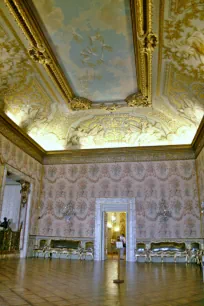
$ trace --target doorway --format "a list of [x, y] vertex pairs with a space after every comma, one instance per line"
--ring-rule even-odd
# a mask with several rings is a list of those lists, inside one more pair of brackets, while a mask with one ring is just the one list
[[20, 241], [16, 240], [16, 244], [18, 241], [18, 248], [20, 252], [20, 257], [24, 259], [27, 255], [29, 235], [29, 225], [30, 215], [32, 196], [32, 179], [9, 165], [4, 165], [3, 172], [2, 184], [0, 192], [0, 222], [6, 219], [7, 227], [10, 228], [12, 235], [10, 235], [11, 240], [13, 236], [18, 237], [20, 232]]
[[[105, 250], [106, 258], [109, 259], [117, 259], [118, 250], [116, 248], [116, 240], [117, 242], [120, 238], [123, 234], [125, 238], [126, 236], [126, 212], [120, 212], [117, 211], [113, 212], [107, 212], [107, 220], [106, 229], [104, 226], [105, 234], [104, 232], [105, 240]], [[121, 252], [123, 259], [125, 259], [125, 247]]]
[[107, 251], [106, 242], [106, 237], [108, 229], [107, 224], [108, 223], [107, 214], [108, 212], [113, 213], [122, 212], [126, 214], [126, 261], [135, 261], [135, 257], [134, 255], [136, 243], [136, 215], [135, 202], [135, 198], [97, 198], [96, 201], [96, 208], [95, 229], [94, 252], [94, 260], [106, 260]]

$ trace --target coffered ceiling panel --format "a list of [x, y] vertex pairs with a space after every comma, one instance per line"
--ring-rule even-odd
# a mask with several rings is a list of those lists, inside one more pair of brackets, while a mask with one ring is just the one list
[[50, 0], [33, 0], [36, 9], [53, 45], [53, 49], [58, 60], [61, 64], [68, 80], [74, 92], [77, 96], [81, 96], [93, 101], [118, 101], [123, 100], [129, 95], [137, 91], [136, 73], [130, 9], [130, 5], [128, 0], [120, 0], [116, 1], [104, 0], [79, 0], [75, 1], [69, 0], [60, 0], [56, 1]]

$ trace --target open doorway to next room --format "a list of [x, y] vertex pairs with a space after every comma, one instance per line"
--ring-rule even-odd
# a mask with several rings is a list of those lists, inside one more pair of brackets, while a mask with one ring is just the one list
[[[126, 243], [126, 212], [107, 212], [106, 220], [107, 220], [106, 226], [105, 229], [106, 234], [105, 235], [106, 240], [105, 238], [106, 243], [105, 244], [105, 248], [106, 258], [109, 259], [117, 259], [118, 253], [117, 249], [116, 248], [116, 241], [118, 240], [122, 241]], [[121, 259], [125, 259], [126, 253], [126, 246], [124, 243], [124, 249], [120, 251], [120, 255]]]

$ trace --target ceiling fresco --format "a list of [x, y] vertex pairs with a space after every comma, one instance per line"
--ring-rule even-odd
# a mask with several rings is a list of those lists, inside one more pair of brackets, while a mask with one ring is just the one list
[[[153, 14], [152, 31], [156, 33], [159, 43], [155, 49], [152, 64], [152, 72], [148, 76], [152, 86], [152, 104], [147, 107], [139, 107], [145, 103], [139, 95], [129, 103], [121, 102], [130, 94], [136, 93], [139, 89], [138, 77], [143, 80], [142, 70], [136, 70], [134, 44], [131, 21], [132, 3], [136, 2], [136, 11], [140, 9], [141, 0], [89, 0], [85, 1], [51, 0], [15, 0], [15, 3], [28, 3], [36, 8], [35, 17], [57, 59], [56, 65], [62, 70], [71, 88], [67, 90], [68, 94], [64, 96], [58, 85], [63, 85], [62, 79], [58, 79], [58, 84], [49, 69], [50, 59], [45, 57], [45, 53], [41, 45], [42, 41], [38, 40], [40, 61], [35, 61], [36, 54], [31, 53], [31, 47], [29, 37], [25, 35], [23, 27], [16, 24], [17, 17], [13, 14], [9, 5], [14, 0], [5, 0], [0, 2], [0, 112], [5, 114], [20, 127], [23, 132], [34, 140], [46, 151], [123, 147], [156, 146], [190, 144], [198, 128], [204, 113], [204, 85], [203, 81], [204, 65], [204, 34], [202, 25], [204, 5], [202, 0], [167, 0], [153, 1], [152, 14]], [[75, 111], [69, 107], [66, 97], [72, 94], [72, 89], [76, 94], [75, 101], [79, 96], [93, 100], [98, 107], [85, 108]], [[149, 56], [148, 50], [152, 45], [148, 42], [145, 52]]]
[[77, 96], [81, 96], [93, 101], [118, 101], [123, 100], [129, 95], [137, 91], [137, 87], [135, 64], [133, 40], [129, 0], [119, 0], [115, 1], [105, 0], [80, 0], [76, 1], [68, 0], [34, 0], [33, 2], [54, 46], [54, 50], [56, 55], [63, 67], [65, 73], [73, 89]]

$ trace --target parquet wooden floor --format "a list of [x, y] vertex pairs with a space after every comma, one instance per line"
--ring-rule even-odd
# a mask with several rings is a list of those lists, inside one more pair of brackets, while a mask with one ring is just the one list
[[112, 282], [116, 278], [117, 264], [117, 260], [108, 260], [104, 263], [99, 262], [55, 259], [51, 260], [38, 259], [16, 260], [0, 260], [0, 306], [14, 305], [51, 306], [74, 305], [89, 306], [93, 305], [102, 306], [173, 306], [179, 305], [192, 306], [200, 305], [204, 306], [204, 285], [201, 272], [198, 266], [194, 265], [179, 264], [135, 263], [127, 263], [121, 260], [121, 271], [125, 281], [124, 284], [118, 285]]

